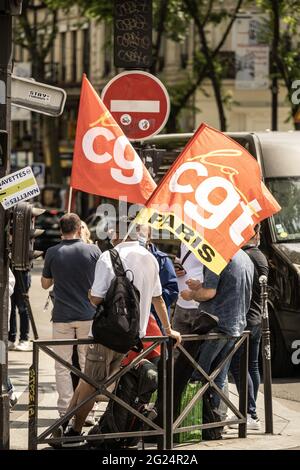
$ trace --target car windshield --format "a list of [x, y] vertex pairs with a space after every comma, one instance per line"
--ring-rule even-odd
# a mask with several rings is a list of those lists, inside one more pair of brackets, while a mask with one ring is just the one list
[[273, 178], [266, 181], [266, 183], [271, 192], [282, 208], [278, 213], [273, 216], [272, 221], [276, 238], [278, 242], [284, 242], [300, 240], [300, 177], [288, 177], [284, 178]]

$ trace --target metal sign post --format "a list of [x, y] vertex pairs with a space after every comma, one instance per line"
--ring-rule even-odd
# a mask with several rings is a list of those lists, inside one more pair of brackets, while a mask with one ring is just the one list
[[[9, 214], [0, 205], [0, 449], [9, 449], [9, 408], [8, 385], [7, 381], [8, 377], [8, 356], [7, 351], [8, 329], [8, 237], [7, 229]], [[0, 10], [0, 118], [0, 131], [7, 131], [2, 133], [2, 138], [5, 145], [1, 145], [0, 174], [0, 178], [6, 175], [9, 171], [10, 151], [10, 109], [11, 105], [10, 98], [10, 92], [12, 45], [12, 15], [6, 10]]]
[[268, 433], [273, 434], [273, 419], [272, 396], [272, 384], [271, 361], [271, 356], [270, 333], [269, 325], [268, 308], [267, 302], [268, 298], [267, 281], [267, 277], [263, 275], [259, 279], [261, 290], [262, 323], [262, 354], [263, 370], [264, 392], [265, 416], [265, 432]]

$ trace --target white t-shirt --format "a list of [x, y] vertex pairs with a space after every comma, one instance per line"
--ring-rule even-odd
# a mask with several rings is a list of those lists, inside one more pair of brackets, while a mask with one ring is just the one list
[[[133, 283], [140, 293], [140, 338], [145, 336], [149, 318], [152, 299], [152, 297], [159, 297], [162, 293], [162, 289], [159, 276], [159, 266], [157, 261], [151, 253], [136, 241], [119, 243], [115, 248], [119, 253], [124, 269], [131, 270], [126, 274], [130, 280], [133, 272]], [[99, 258], [96, 265], [94, 282], [91, 291], [92, 296], [104, 298], [110, 286], [112, 280], [115, 276], [111, 262], [109, 251], [105, 251]]]
[[[13, 273], [9, 267], [9, 295], [8, 312], [12, 311], [11, 310], [11, 301], [10, 297], [11, 297], [14, 291], [15, 283], [15, 278]], [[10, 327], [10, 314], [8, 314], [8, 331]]]
[[[199, 307], [199, 303], [193, 300], [189, 301], [184, 301], [180, 295], [180, 292], [188, 288], [185, 282], [190, 279], [194, 279], [203, 282], [203, 264], [197, 259], [193, 253], [190, 253], [184, 262], [183, 266], [186, 272], [186, 275], [177, 278], [179, 290], [179, 296], [177, 301], [177, 305], [183, 308], [190, 309], [195, 309]], [[185, 244], [181, 243], [180, 256], [179, 262], [181, 262], [189, 250]]]

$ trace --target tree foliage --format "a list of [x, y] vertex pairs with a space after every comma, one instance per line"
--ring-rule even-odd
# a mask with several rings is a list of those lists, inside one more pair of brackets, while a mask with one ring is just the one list
[[[265, 30], [267, 38], [267, 42], [271, 44], [274, 43], [274, 38], [278, 37], [274, 47], [272, 48], [271, 57], [273, 67], [273, 71], [279, 79], [283, 80], [287, 93], [287, 98], [286, 100], [290, 107], [290, 117], [294, 118], [299, 109], [299, 104], [293, 103], [292, 94], [294, 93], [293, 82], [299, 79], [300, 75], [300, 42], [299, 38], [300, 10], [300, 2], [297, 0], [257, 0], [257, 4], [263, 12], [267, 14], [267, 19], [265, 25]], [[276, 23], [276, 18], [280, 19]], [[300, 125], [295, 125], [296, 129]]]
[[[57, 9], [50, 7], [44, 2], [37, 3], [33, 0], [23, 0], [22, 9], [22, 14], [16, 20], [14, 30], [14, 42], [28, 51], [29, 55], [29, 59], [32, 64], [32, 76], [38, 81], [45, 82], [45, 73], [46, 59], [52, 48], [57, 34]], [[61, 183], [62, 175], [60, 164], [57, 133], [58, 131], [58, 124], [53, 118], [46, 116], [39, 117], [36, 113], [33, 113], [32, 122], [32, 142], [34, 158], [38, 158], [39, 148], [37, 137], [37, 133], [38, 121], [40, 121], [41, 132], [42, 136], [42, 144], [44, 157], [50, 162], [51, 178], [53, 183]]]
[[[230, 32], [238, 12], [243, 4], [243, 0], [235, 0], [230, 8], [223, 0], [153, 0], [154, 26], [156, 33], [153, 48], [154, 61], [151, 70], [152, 74], [158, 72], [159, 52], [163, 36], [178, 43], [183, 42], [188, 35], [189, 27], [192, 21], [196, 26], [196, 40], [192, 68], [187, 70], [185, 76], [174, 85], [168, 84], [171, 100], [171, 111], [168, 126], [168, 131], [176, 131], [178, 127], [178, 118], [182, 110], [192, 107], [190, 99], [205, 79], [209, 79], [212, 84], [220, 120], [220, 128], [226, 131], [225, 107], [229, 99], [222, 89], [222, 80], [226, 71], [226, 65], [220, 58], [221, 49]], [[83, 15], [97, 19], [111, 22], [113, 18], [113, 0], [44, 0], [52, 8], [62, 8], [68, 11], [72, 6], [77, 5], [80, 9]], [[224, 21], [227, 26], [219, 42], [214, 48], [211, 44], [210, 35], [211, 29], [219, 26]]]

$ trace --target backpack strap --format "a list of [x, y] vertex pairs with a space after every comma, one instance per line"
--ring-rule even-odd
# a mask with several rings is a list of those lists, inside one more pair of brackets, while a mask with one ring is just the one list
[[122, 276], [126, 275], [121, 259], [117, 250], [116, 249], [112, 249], [110, 250], [109, 251], [110, 255], [113, 269], [115, 274], [115, 276]]
[[185, 264], [184, 263], [191, 254], [193, 252], [189, 251], [188, 251], [183, 258], [181, 262], [181, 265]]

